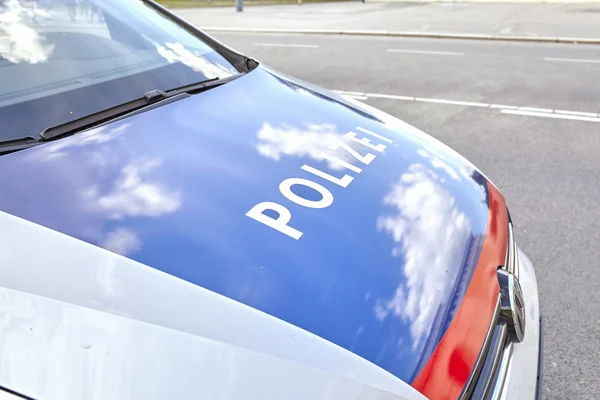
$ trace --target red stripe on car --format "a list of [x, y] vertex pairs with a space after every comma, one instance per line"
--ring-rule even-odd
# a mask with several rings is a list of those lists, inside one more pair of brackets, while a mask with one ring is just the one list
[[508, 217], [504, 198], [493, 184], [488, 183], [489, 199], [489, 222], [480, 257], [471, 281], [460, 306], [447, 331], [429, 360], [412, 384], [412, 386], [431, 400], [457, 400], [467, 382], [484, 342], [496, 305], [499, 288], [496, 272], [498, 266], [504, 264], [508, 237]]

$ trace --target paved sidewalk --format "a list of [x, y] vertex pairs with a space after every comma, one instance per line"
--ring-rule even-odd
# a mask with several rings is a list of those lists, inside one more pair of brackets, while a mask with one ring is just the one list
[[356, 30], [439, 33], [539, 37], [588, 38], [600, 39], [600, 4], [564, 4], [502, 3], [465, 3], [379, 2], [364, 3], [354, 2], [347, 2], [295, 5], [286, 5], [247, 7], [242, 14], [231, 8], [176, 9], [175, 12], [202, 29], [221, 28], [323, 30]]

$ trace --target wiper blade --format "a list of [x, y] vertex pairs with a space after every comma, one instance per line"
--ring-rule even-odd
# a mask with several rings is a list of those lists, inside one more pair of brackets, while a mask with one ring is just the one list
[[170, 96], [176, 95], [182, 93], [192, 94], [196, 94], [202, 91], [219, 86], [232, 80], [236, 78], [242, 74], [238, 74], [240, 75], [236, 75], [222, 79], [218, 78], [214, 78], [199, 82], [190, 84], [175, 88], [169, 90], [164, 93]]
[[0, 155], [2, 155], [29, 148], [39, 144], [39, 141], [33, 137], [29, 136], [13, 139], [0, 142]]
[[106, 109], [59, 125], [47, 128], [40, 133], [40, 142], [44, 142], [73, 134], [107, 122], [141, 109], [152, 105], [170, 97], [166, 93], [159, 91], [150, 91], [143, 97], [112, 107]]
[[190, 96], [226, 83], [240, 76], [241, 74], [222, 79], [216, 78], [176, 88], [166, 91], [154, 90], [146, 93], [143, 97], [112, 107], [106, 109], [59, 125], [47, 128], [41, 133], [39, 141], [43, 142], [74, 134], [98, 125], [124, 117], [128, 117], [134, 114], [135, 111], [145, 111], [151, 109], [149, 106], [158, 107]]

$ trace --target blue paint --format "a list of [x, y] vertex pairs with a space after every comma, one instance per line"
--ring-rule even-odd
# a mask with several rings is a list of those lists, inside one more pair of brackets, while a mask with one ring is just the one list
[[[1, 210], [111, 250], [244, 303], [317, 334], [364, 357], [409, 383], [428, 359], [450, 323], [464, 294], [480, 254], [488, 216], [486, 179], [452, 151], [437, 142], [393, 126], [345, 101], [339, 95], [311, 87], [260, 67], [243, 77], [199, 95], [69, 138], [0, 157]], [[364, 170], [359, 174], [346, 169], [333, 170], [327, 162], [313, 158], [328, 140], [354, 130], [358, 125], [393, 140], [392, 145], [371, 137], [373, 143], [389, 145], [368, 165], [354, 163]], [[334, 203], [326, 209], [307, 209], [284, 198], [278, 188], [283, 179], [306, 178], [324, 186], [334, 195]], [[290, 225], [304, 233], [297, 241], [244, 215], [262, 201], [276, 202], [291, 210]], [[300, 169], [305, 164], [339, 177], [346, 173], [355, 178], [346, 189]], [[355, 142], [352, 147], [364, 155], [369, 149]]]

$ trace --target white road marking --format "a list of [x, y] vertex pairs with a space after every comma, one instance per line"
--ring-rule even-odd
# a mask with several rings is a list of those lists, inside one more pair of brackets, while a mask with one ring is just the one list
[[545, 61], [560, 62], [585, 63], [600, 63], [600, 59], [582, 59], [562, 58], [554, 58], [548, 57], [544, 59]]
[[275, 43], [257, 43], [253, 44], [256, 46], [267, 47], [281, 47], [300, 48], [319, 48], [319, 45], [305, 44], [295, 44]]
[[393, 95], [383, 94], [369, 93], [365, 93], [366, 96], [376, 98], [380, 98], [398, 100], [414, 101], [416, 99], [413, 97], [403, 96]]
[[542, 112], [551, 113], [554, 111], [551, 109], [540, 108], [530, 107], [518, 107], [518, 110], [525, 111], [538, 112]]
[[470, 102], [449, 100], [430, 98], [415, 98], [416, 101], [425, 102], [448, 104], [465, 106], [478, 107], [489, 107], [489, 104], [485, 103]]
[[516, 110], [501, 110], [502, 113], [507, 114], [523, 115], [528, 116], [549, 118], [560, 119], [575, 120], [591, 122], [600, 122], [600, 118], [589, 117], [561, 114], [551, 113], [535, 112]]
[[353, 95], [347, 94], [347, 96], [357, 100], [367, 100], [368, 98], [367, 96], [363, 96]]
[[598, 115], [597, 113], [587, 112], [572, 111], [562, 110], [558, 110], [558, 109], [554, 111], [557, 113], [558, 113], [570, 115], [575, 115], [593, 117], [597, 117]]
[[463, 56], [465, 54], [463, 53], [456, 52], [434, 51], [418, 50], [398, 49], [387, 49], [387, 52], [398, 53], [424, 54], [435, 55], [459, 56]]
[[509, 109], [515, 109], [519, 108], [517, 106], [513, 106], [497, 104], [492, 104], [491, 103], [490, 108]]
[[370, 98], [376, 98], [406, 101], [414, 101], [443, 104], [471, 107], [498, 109], [505, 114], [510, 114], [561, 119], [586, 121], [591, 122], [600, 122], [600, 114], [598, 113], [579, 111], [556, 110], [543, 108], [514, 106], [515, 105], [492, 104], [476, 102], [458, 101], [452, 100], [395, 95], [376, 93], [368, 93], [349, 91], [342, 91], [336, 90], [337, 93], [360, 100], [366, 100]]

